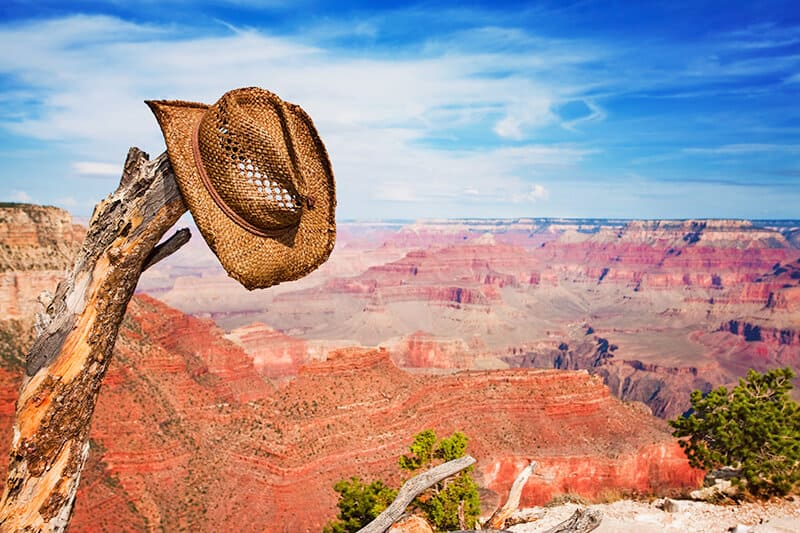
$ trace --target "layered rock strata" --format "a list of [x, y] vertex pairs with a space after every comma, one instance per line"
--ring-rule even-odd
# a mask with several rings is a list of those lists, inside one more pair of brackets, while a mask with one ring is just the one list
[[[582, 372], [542, 370], [473, 371], [440, 376], [408, 374], [395, 366], [387, 351], [356, 349], [335, 350], [327, 359], [300, 367], [296, 378], [276, 388], [263, 379], [247, 354], [226, 339], [213, 322], [189, 317], [145, 296], [132, 299], [97, 406], [92, 428], [92, 452], [78, 496], [72, 528], [78, 531], [111, 528], [126, 522], [134, 531], [154, 528], [214, 531], [235, 528], [244, 531], [317, 531], [335, 512], [334, 482], [351, 475], [400, 482], [396, 459], [405, 451], [415, 433], [429, 427], [444, 435], [459, 429], [471, 436], [470, 452], [479, 459], [477, 477], [492, 502], [508, 490], [518, 465], [531, 458], [541, 463], [545, 476], [525, 489], [524, 504], [544, 503], [554, 495], [575, 490], [592, 498], [607, 488], [647, 492], [656, 488], [689, 486], [698, 481], [664, 423], [650, 416], [646, 409], [615, 400], [600, 380]], [[11, 412], [13, 394], [1, 394], [6, 403], [0, 410]]]

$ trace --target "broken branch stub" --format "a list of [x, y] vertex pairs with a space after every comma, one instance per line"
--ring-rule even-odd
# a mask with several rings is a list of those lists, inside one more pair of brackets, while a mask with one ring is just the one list
[[522, 470], [513, 483], [506, 503], [495, 511], [485, 524], [485, 527], [499, 529], [504, 527], [507, 519], [518, 509], [523, 488], [534, 471], [537, 465], [536, 461], [532, 461], [529, 465]]

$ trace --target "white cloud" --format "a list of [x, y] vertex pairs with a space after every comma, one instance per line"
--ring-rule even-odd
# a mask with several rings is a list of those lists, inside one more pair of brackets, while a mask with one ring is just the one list
[[75, 172], [81, 175], [90, 176], [117, 176], [121, 175], [122, 167], [118, 164], [114, 164], [90, 161], [79, 161], [73, 163], [72, 167]]
[[570, 121], [565, 121], [560, 125], [564, 128], [571, 131], [577, 131], [577, 126], [584, 123], [602, 120], [606, 118], [606, 114], [604, 110], [591, 99], [582, 99], [583, 103], [587, 106], [589, 113], [586, 115]]
[[54, 202], [57, 206], [68, 209], [78, 207], [80, 204], [77, 199], [71, 196], [63, 196], [57, 198]]
[[782, 48], [797, 44], [800, 40], [800, 27], [794, 26], [780, 27], [773, 23], [761, 23], [751, 25], [745, 28], [728, 32], [721, 35], [727, 47], [735, 49], [745, 49], [743, 50], [778, 48]]
[[535, 202], [539, 200], [546, 200], [549, 196], [548, 191], [540, 184], [533, 184], [530, 189], [527, 196], [527, 200], [531, 202]]
[[682, 150], [683, 153], [692, 154], [725, 155], [752, 154], [757, 153], [779, 152], [784, 153], [800, 153], [800, 145], [775, 144], [765, 143], [749, 143], [745, 144], [730, 144], [706, 148], [686, 148]]
[[494, 131], [500, 137], [515, 140], [522, 140], [528, 137], [529, 131], [557, 122], [557, 117], [551, 109], [558, 100], [552, 89], [547, 89], [543, 87], [537, 87], [526, 81], [516, 81], [509, 84], [517, 84], [511, 96], [506, 96], [510, 100], [505, 106], [505, 116], [495, 124]]
[[372, 196], [378, 200], [384, 200], [392, 202], [414, 202], [418, 200], [413, 184], [391, 183], [380, 183]]
[[[224, 35], [192, 37], [180, 34], [180, 29], [138, 25], [107, 17], [78, 16], [28, 24], [0, 26], [0, 73], [14, 76], [26, 84], [26, 99], [40, 102], [33, 111], [0, 124], [15, 133], [42, 140], [67, 143], [74, 148], [72, 167], [79, 176], [118, 176], [127, 148], [133, 144], [153, 153], [163, 149], [163, 141], [155, 121], [142, 100], [158, 98], [213, 102], [228, 88], [256, 85], [266, 87], [288, 100], [302, 105], [311, 114], [328, 148], [336, 172], [340, 213], [346, 217], [359, 217], [382, 202], [458, 202], [467, 197], [471, 202], [502, 203], [527, 194], [531, 177], [575, 164], [593, 152], [573, 145], [536, 145], [529, 140], [539, 129], [558, 124], [559, 118], [550, 110], [559, 102], [579, 98], [581, 83], [560, 80], [560, 71], [568, 81], [574, 65], [591, 58], [565, 46], [564, 51], [544, 40], [536, 41], [541, 54], [490, 52], [469, 43], [471, 36], [479, 44], [487, 32], [463, 33], [452, 46], [432, 47], [422, 56], [368, 58], [309, 45], [291, 37], [276, 37], [251, 29], [233, 29]], [[428, 139], [451, 135], [453, 131], [471, 131], [473, 137], [510, 139], [518, 142], [514, 148], [479, 148], [457, 151], [430, 146]], [[369, 37], [379, 30], [367, 23], [350, 31]], [[504, 69], [518, 74], [497, 76]], [[120, 164], [104, 163], [110, 159], [119, 158]]]
[[[470, 213], [482, 209], [496, 209], [500, 205], [500, 213], [510, 203], [531, 202], [531, 186], [527, 176], [536, 175], [543, 179], [576, 166], [594, 151], [570, 145], [505, 147], [479, 151], [442, 151], [420, 147], [408, 142], [409, 133], [404, 130], [385, 131], [377, 137], [367, 130], [348, 131], [334, 137], [329, 144], [337, 177], [337, 191], [342, 205], [359, 203], [366, 209], [385, 201], [402, 202], [404, 212], [395, 216], [434, 216], [437, 212], [436, 205], [449, 209], [448, 214], [453, 216], [467, 205]], [[365, 161], [378, 162], [370, 170], [381, 179], [355, 180], [349, 178], [365, 171]], [[414, 215], [405, 214], [413, 201]], [[542, 192], [534, 193], [534, 199], [543, 199]], [[381, 212], [377, 209], [370, 216], [380, 216]], [[368, 146], [369, 156], [364, 155]]]
[[523, 138], [522, 126], [522, 122], [514, 117], [509, 115], [496, 123], [494, 130], [497, 135], [501, 137], [517, 140]]
[[11, 192], [10, 201], [14, 202], [27, 203], [32, 202], [32, 198], [26, 191], [22, 190], [13, 190]]

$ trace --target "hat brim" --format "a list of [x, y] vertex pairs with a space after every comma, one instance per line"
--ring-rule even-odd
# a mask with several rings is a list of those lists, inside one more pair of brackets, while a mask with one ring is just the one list
[[202, 235], [229, 275], [250, 290], [272, 286], [284, 281], [299, 279], [315, 269], [327, 259], [335, 245], [335, 187], [333, 174], [327, 152], [309, 116], [298, 106], [286, 103], [288, 124], [294, 138], [306, 140], [297, 144], [298, 158], [304, 162], [302, 170], [306, 188], [305, 194], [313, 196], [316, 200], [313, 209], [303, 209], [298, 226], [278, 236], [264, 237], [251, 233], [225, 215], [204, 185], [195, 162], [192, 143], [193, 130], [210, 106], [201, 103], [178, 101], [147, 101], [161, 127], [166, 143], [168, 155], [177, 181], [186, 203]]

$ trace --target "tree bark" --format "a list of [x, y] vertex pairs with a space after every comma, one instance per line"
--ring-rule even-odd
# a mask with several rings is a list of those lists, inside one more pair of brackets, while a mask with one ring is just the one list
[[602, 514], [599, 510], [593, 509], [579, 509], [575, 511], [571, 517], [550, 529], [544, 533], [587, 533], [599, 527], [602, 519]]
[[470, 466], [477, 461], [468, 455], [439, 465], [406, 481], [400, 489], [394, 501], [381, 514], [359, 531], [359, 533], [384, 533], [400, 518], [409, 504], [420, 494], [428, 488]]
[[525, 485], [537, 466], [537, 462], [533, 461], [522, 470], [515, 480], [510, 490], [508, 498], [505, 504], [495, 511], [485, 524], [485, 527], [499, 529], [505, 527], [505, 522], [518, 508], [522, 491]]
[[42, 329], [27, 358], [25, 374], [17, 403], [10, 463], [0, 506], [0, 530], [5, 531], [64, 531], [70, 519], [82, 469], [88, 455], [90, 423], [100, 386], [107, 369], [120, 325], [141, 273], [145, 268], [173, 252], [188, 240], [188, 230], [182, 230], [161, 246], [156, 244], [186, 210], [166, 153], [150, 162], [147, 155], [137, 148], [130, 148], [120, 183], [116, 191], [96, 206], [83, 244], [70, 275], [59, 284], [53, 299], [39, 318]]

